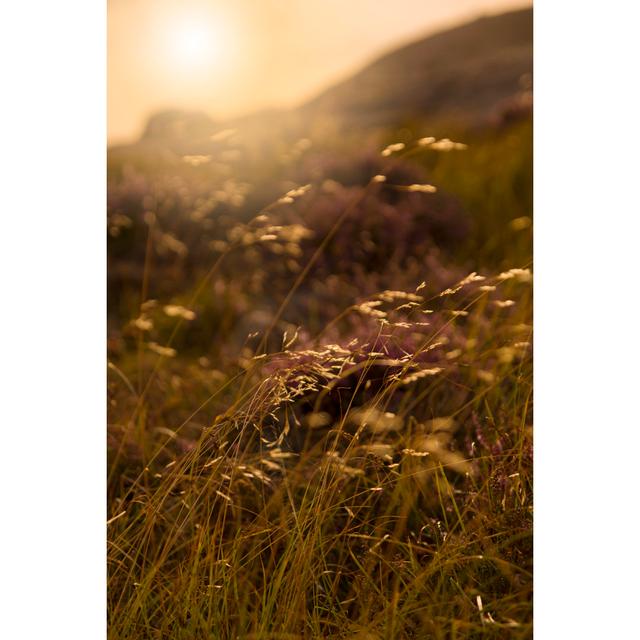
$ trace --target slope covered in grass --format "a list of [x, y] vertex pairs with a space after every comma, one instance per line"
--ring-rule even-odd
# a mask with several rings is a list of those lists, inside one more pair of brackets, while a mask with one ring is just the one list
[[[109, 227], [109, 621], [112, 638], [342, 638], [525, 638], [531, 635], [532, 414], [530, 125], [525, 121], [464, 139], [469, 147], [415, 137], [387, 149], [380, 138], [365, 138], [361, 149], [347, 139], [299, 143], [272, 151], [278, 162], [253, 164], [252, 172], [233, 155], [127, 159], [110, 166]], [[226, 151], [249, 154], [230, 137]]]

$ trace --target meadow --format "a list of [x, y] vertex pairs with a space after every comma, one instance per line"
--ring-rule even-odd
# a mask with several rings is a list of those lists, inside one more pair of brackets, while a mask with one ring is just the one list
[[373, 131], [322, 131], [258, 139], [240, 130], [222, 131], [203, 149], [140, 147], [110, 152], [108, 195], [108, 617], [110, 638], [357, 638], [367, 640], [402, 638], [530, 638], [532, 634], [532, 120], [526, 112], [476, 131], [415, 122]]

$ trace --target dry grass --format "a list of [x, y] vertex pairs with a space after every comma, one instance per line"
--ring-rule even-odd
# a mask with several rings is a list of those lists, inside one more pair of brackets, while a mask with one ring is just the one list
[[[235, 220], [215, 240], [207, 268], [198, 260], [197, 279], [175, 276], [178, 287], [160, 301], [148, 300], [154, 286], [153, 255], [161, 262], [164, 250], [180, 261], [194, 244], [161, 230], [162, 218], [147, 216], [146, 249], [141, 264], [142, 304], [131, 304], [111, 338], [109, 452], [109, 621], [111, 638], [529, 638], [532, 633], [532, 448], [531, 275], [526, 251], [516, 268], [492, 275], [465, 272], [427, 258], [422, 245], [365, 273], [341, 271], [344, 252], [330, 253], [357, 232], [347, 230], [351, 218], [393, 190], [393, 198], [436, 198], [431, 182], [381, 180], [389, 172], [375, 171], [363, 188], [349, 193], [327, 227], [307, 228], [302, 222], [314, 218], [314, 187], [292, 187], [244, 223]], [[418, 142], [414, 145], [385, 147], [385, 162], [436, 144]], [[136, 227], [113, 215], [110, 220], [117, 237]], [[462, 152], [463, 146], [441, 143], [442, 151]]]

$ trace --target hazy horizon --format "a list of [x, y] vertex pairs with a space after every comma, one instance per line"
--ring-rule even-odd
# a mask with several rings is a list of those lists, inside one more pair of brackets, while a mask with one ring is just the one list
[[294, 107], [361, 68], [384, 53], [411, 41], [488, 14], [496, 14], [532, 5], [524, 0], [462, 0], [453, 6], [434, 0], [398, 0], [392, 6], [358, 0], [343, 6], [336, 0], [297, 2], [290, 0], [266, 0], [258, 6], [242, 0], [108, 0], [108, 140], [111, 145], [126, 142], [139, 136], [148, 117], [153, 113], [167, 109], [199, 110], [219, 119], [231, 118], [262, 109]]

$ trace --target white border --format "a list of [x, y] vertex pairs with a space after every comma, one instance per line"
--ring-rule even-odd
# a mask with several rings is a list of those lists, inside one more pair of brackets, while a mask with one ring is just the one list
[[638, 216], [640, 113], [637, 84], [638, 38], [634, 3], [618, 1], [599, 3], [535, 0], [535, 178], [535, 426], [535, 630], [537, 638], [631, 638], [637, 633], [638, 563], [638, 429], [639, 295], [637, 258], [640, 247]]
[[106, 3], [60, 0], [53, 2], [6, 2], [0, 7], [0, 54], [2, 97], [0, 101], [0, 155], [2, 312], [1, 407], [2, 443], [0, 467], [3, 500], [0, 533], [0, 578], [3, 587], [0, 620], [0, 638], [33, 638], [98, 639], [106, 636], [105, 465], [106, 314], [105, 283]]

